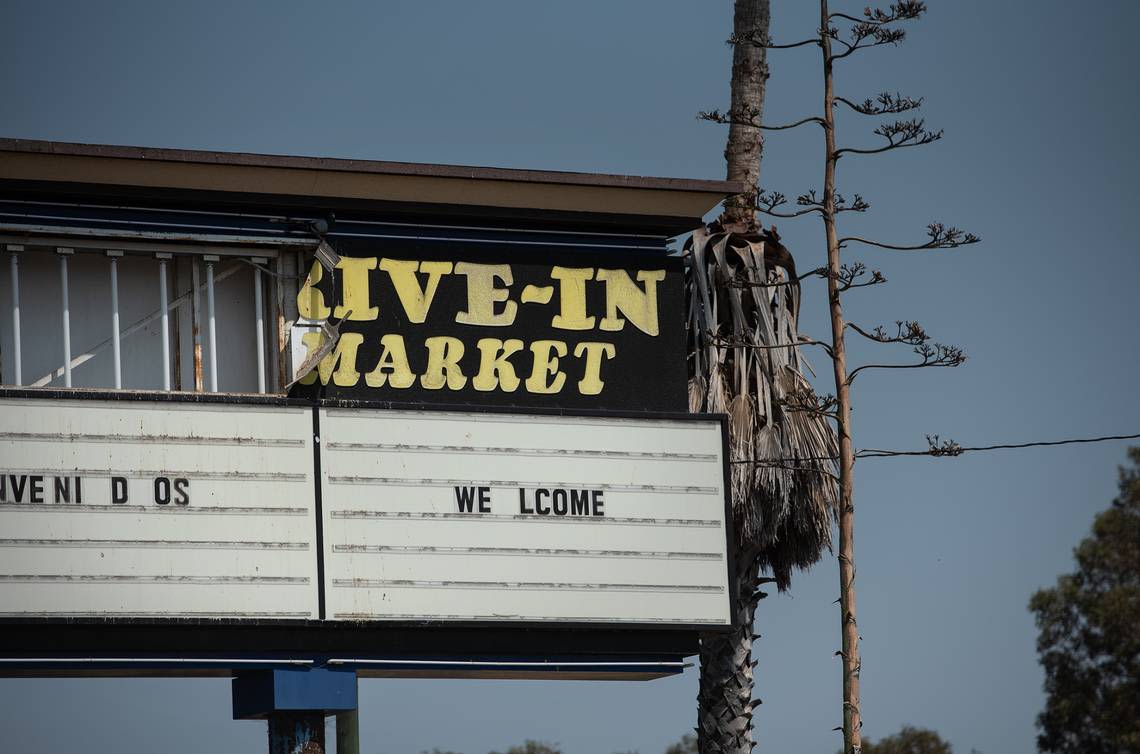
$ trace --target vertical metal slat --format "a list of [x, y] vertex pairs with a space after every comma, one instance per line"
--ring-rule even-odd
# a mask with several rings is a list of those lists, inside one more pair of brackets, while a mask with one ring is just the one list
[[70, 329], [68, 258], [74, 251], [69, 248], [56, 248], [60, 259], [61, 289], [62, 325], [65, 387], [72, 388], [72, 375]]
[[205, 256], [207, 272], [207, 315], [209, 346], [210, 392], [218, 392], [217, 355], [217, 347], [215, 317], [214, 266], [219, 257], [215, 256]]
[[14, 361], [14, 384], [18, 386], [22, 385], [22, 354], [20, 312], [19, 279], [19, 252], [23, 251], [23, 246], [9, 245], [8, 249], [11, 253], [10, 268], [12, 303], [12, 314]]
[[194, 391], [203, 392], [202, 363], [200, 286], [200, 267], [198, 258], [192, 258], [191, 263], [192, 278], [191, 283], [192, 295], [191, 299], [192, 309], [192, 337], [193, 359]]
[[170, 334], [167, 277], [167, 260], [171, 258], [170, 253], [159, 253], [155, 255], [159, 261], [159, 290], [161, 317], [162, 358], [162, 372], [163, 390], [167, 391], [171, 390], [170, 365]]
[[265, 258], [253, 258], [254, 266], [253, 270], [254, 288], [255, 324], [256, 332], [257, 380], [259, 393], [266, 393], [266, 388], [265, 337], [264, 328], [264, 320], [262, 274], [259, 265], [265, 263]]
[[112, 338], [112, 345], [114, 384], [115, 389], [122, 389], [121, 357], [121, 343], [119, 319], [118, 280], [117, 268], [118, 258], [123, 255], [123, 251], [106, 251], [110, 261], [110, 279]]

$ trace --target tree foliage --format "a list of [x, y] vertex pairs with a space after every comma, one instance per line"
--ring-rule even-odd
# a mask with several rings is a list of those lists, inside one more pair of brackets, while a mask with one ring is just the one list
[[[521, 745], [517, 746], [513, 746], [507, 750], [506, 754], [562, 754], [562, 750], [555, 744], [528, 739]], [[491, 754], [500, 754], [497, 752], [491, 752]]]
[[697, 738], [694, 734], [688, 733], [683, 736], [680, 740], [672, 744], [666, 749], [664, 754], [698, 754], [698, 743]]
[[1109, 509], [1095, 516], [1091, 534], [1074, 549], [1077, 571], [1059, 577], [1055, 587], [1038, 591], [1029, 601], [1039, 632], [1037, 648], [1045, 674], [1046, 707], [1037, 719], [1040, 752], [1099, 754], [1140, 751], [1140, 448], [1129, 449], [1131, 467], [1120, 469], [1119, 494]]
[[875, 742], [869, 739], [862, 739], [862, 754], [953, 754], [952, 746], [933, 730], [904, 725], [899, 732]]

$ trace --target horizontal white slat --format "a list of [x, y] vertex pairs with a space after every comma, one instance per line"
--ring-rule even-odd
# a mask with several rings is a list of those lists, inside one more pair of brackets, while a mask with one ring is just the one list
[[584, 583], [609, 583], [615, 579], [622, 583], [649, 585], [668, 583], [691, 586], [700, 585], [723, 586], [724, 560], [702, 561], [668, 557], [652, 559], [614, 556], [552, 556], [521, 553], [516, 555], [485, 555], [425, 553], [387, 554], [338, 553], [335, 568], [328, 574], [334, 583], [355, 579], [416, 580], [435, 582], [491, 583], [503, 580]]
[[215, 585], [190, 582], [180, 584], [164, 583], [16, 583], [0, 582], [0, 617], [99, 617], [103, 616], [178, 617], [235, 617], [316, 618], [316, 611], [310, 608], [312, 591], [309, 585], [256, 583]]
[[439, 620], [485, 620], [559, 622], [576, 621], [589, 622], [650, 623], [664, 627], [670, 624], [724, 625], [720, 614], [727, 611], [727, 595], [720, 593], [701, 593], [610, 591], [527, 590], [512, 588], [493, 590], [458, 588], [391, 587], [383, 589], [339, 589], [335, 610], [329, 611], [332, 619], [353, 619], [408, 620], [430, 615]]
[[666, 523], [649, 519], [634, 519], [642, 523], [632, 524], [618, 517], [580, 519], [532, 518], [521, 520], [500, 521], [473, 514], [465, 514], [459, 519], [433, 519], [411, 521], [396, 519], [334, 519], [326, 525], [325, 544], [383, 544], [429, 546], [508, 546], [589, 548], [724, 552], [724, 530], [721, 524], [694, 526], [692, 522], [679, 519], [665, 519]]

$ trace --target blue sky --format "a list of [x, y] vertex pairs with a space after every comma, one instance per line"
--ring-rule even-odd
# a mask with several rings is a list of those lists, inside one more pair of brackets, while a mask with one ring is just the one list
[[[723, 129], [694, 119], [696, 111], [726, 105], [731, 0], [524, 2], [15, 2], [0, 4], [0, 135], [37, 139], [709, 178], [723, 176]], [[850, 294], [847, 312], [865, 326], [917, 318], [936, 339], [963, 346], [971, 359], [961, 369], [865, 373], [855, 387], [855, 438], [859, 447], [920, 448], [934, 431], [968, 445], [1140, 431], [1134, 322], [1140, 265], [1133, 222], [1138, 201], [1132, 42], [1140, 5], [1120, 0], [1076, 5], [1055, 0], [936, 0], [905, 46], [869, 51], [838, 70], [839, 93], [859, 99], [886, 90], [925, 96], [928, 124], [947, 131], [943, 142], [878, 158], [845, 157], [840, 168], [840, 190], [865, 196], [873, 211], [846, 223], [845, 230], [900, 241], [918, 238], [931, 219], [966, 227], [984, 238], [982, 246], [924, 255], [855, 250], [849, 257], [883, 270], [890, 284]], [[1028, 596], [1071, 567], [1071, 550], [1113, 495], [1123, 443], [970, 455], [958, 459], [866, 460], [857, 469], [857, 548], [866, 734], [877, 739], [908, 723], [939, 729], [962, 752], [1020, 754], [1034, 751], [1033, 718], [1043, 703]], [[561, 742], [568, 754], [659, 753], [692, 725], [697, 677], [691, 672], [653, 683], [362, 681], [362, 751], [401, 754], [439, 747], [478, 754], [532, 737]], [[154, 749], [175, 753], [261, 750], [264, 726], [230, 720], [228, 682], [217, 680], [2, 680], [0, 684], [0, 726], [13, 750], [101, 752]], [[838, 750], [839, 702], [837, 568], [830, 558], [760, 605], [757, 733], [762, 751], [825, 752]], [[821, 97], [818, 52], [805, 48], [773, 54], [766, 112], [771, 123], [817, 112]], [[762, 184], [791, 195], [821, 184], [820, 133], [802, 129], [768, 137]], [[822, 228], [812, 219], [778, 224], [803, 270], [823, 263]], [[776, 1], [772, 34], [781, 40], [802, 39], [818, 23], [810, 4]], [[827, 333], [821, 283], [806, 283], [802, 331]], [[841, 143], [871, 144], [870, 125], [846, 117], [840, 124]], [[853, 343], [856, 363], [886, 355]], [[857, 13], [864, 3], [836, 2], [836, 8]]]

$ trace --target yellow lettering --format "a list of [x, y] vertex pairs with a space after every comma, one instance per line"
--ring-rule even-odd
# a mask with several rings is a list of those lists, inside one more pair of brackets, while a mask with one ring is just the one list
[[[334, 350], [322, 358], [317, 368], [301, 379], [299, 383], [307, 385], [313, 384], [319, 376], [322, 385], [328, 385], [330, 379], [338, 386], [345, 387], [357, 385], [360, 375], [355, 366], [357, 351], [363, 340], [363, 335], [359, 333], [343, 333], [339, 336]], [[322, 343], [321, 333], [318, 331], [302, 334], [302, 342], [308, 349], [308, 354], [312, 354], [319, 349]]]
[[[509, 289], [495, 287], [496, 279], [501, 280], [509, 287], [513, 282], [512, 270], [508, 264], [488, 265], [461, 262], [455, 265], [455, 273], [467, 276], [468, 302], [467, 310], [457, 313], [456, 323], [489, 326], [508, 326], [514, 322], [517, 311], [517, 303], [509, 300]], [[506, 302], [501, 312], [496, 313], [495, 309], [496, 303]]]
[[333, 317], [344, 318], [347, 314], [350, 321], [370, 321], [378, 319], [378, 306], [370, 306], [369, 289], [369, 271], [377, 267], [377, 257], [366, 258], [342, 257], [336, 267], [343, 270], [341, 303], [334, 308]]
[[386, 334], [381, 339], [382, 351], [378, 362], [373, 370], [365, 375], [366, 384], [371, 387], [382, 387], [386, 384], [395, 389], [404, 389], [413, 385], [416, 376], [412, 373], [407, 357], [405, 343], [403, 336], [398, 334]]
[[594, 268], [567, 268], [555, 266], [551, 272], [551, 278], [559, 281], [560, 313], [552, 318], [552, 327], [569, 330], [588, 330], [594, 328], [595, 316], [586, 317], [586, 282], [594, 278]]
[[472, 386], [479, 391], [491, 391], [499, 387], [505, 392], [513, 392], [518, 388], [520, 381], [513, 364], [508, 360], [510, 356], [523, 349], [523, 341], [516, 339], [501, 340], [490, 338], [482, 338], [477, 343], [481, 356], [479, 373], [472, 379]]
[[330, 316], [331, 310], [326, 304], [323, 292], [315, 286], [323, 279], [323, 267], [318, 261], [314, 261], [311, 270], [299, 292], [297, 298], [298, 313], [303, 318], [310, 320], [325, 320]]
[[451, 390], [461, 390], [467, 381], [458, 364], [464, 353], [464, 345], [459, 339], [448, 336], [436, 336], [425, 339], [425, 345], [428, 351], [427, 367], [419, 382], [424, 388], [436, 390], [446, 387]]
[[[426, 317], [442, 276], [452, 272], [453, 266], [450, 262], [429, 261], [419, 262], [383, 258], [379, 262], [379, 269], [388, 273], [409, 321], [413, 323], [424, 323]], [[416, 270], [428, 276], [426, 284], [422, 289], [416, 276]]]
[[[566, 357], [568, 350], [567, 344], [561, 341], [543, 340], [531, 342], [530, 349], [534, 356], [532, 371], [525, 384], [528, 392], [538, 394], [551, 394], [560, 392], [566, 381], [566, 375], [559, 370], [559, 357]], [[553, 376], [553, 380], [548, 381], [548, 376]]]
[[604, 385], [600, 375], [603, 358], [608, 359], [613, 359], [615, 355], [615, 347], [613, 343], [593, 342], [580, 342], [575, 346], [574, 355], [578, 359], [585, 353], [584, 376], [578, 383], [579, 392], [584, 395], [596, 395], [601, 393]]
[[520, 303], [533, 303], [546, 304], [550, 302], [554, 292], [554, 286], [542, 286], [526, 285], [523, 289], [520, 295]]
[[622, 330], [626, 320], [617, 315], [619, 311], [639, 329], [651, 336], [657, 336], [659, 332], [656, 285], [665, 278], [665, 270], [640, 270], [637, 274], [637, 280], [646, 284], [644, 291], [633, 282], [625, 270], [598, 269], [597, 280], [606, 282], [606, 316], [600, 321], [600, 329], [610, 331]]

